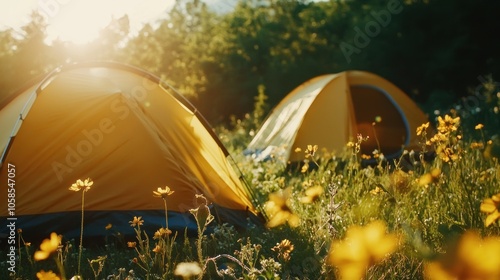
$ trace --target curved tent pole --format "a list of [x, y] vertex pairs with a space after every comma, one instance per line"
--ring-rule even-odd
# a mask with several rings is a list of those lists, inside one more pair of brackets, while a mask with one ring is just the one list
[[31, 80], [30, 82], [26, 83], [23, 87], [19, 88], [5, 104], [4, 106], [0, 107], [1, 109], [8, 104], [18, 96], [31, 87], [37, 85], [35, 90], [33, 91], [19, 114], [19, 118], [15, 123], [10, 134], [9, 139], [0, 157], [0, 168], [3, 166], [4, 160], [15, 136], [16, 126], [18, 130], [20, 127], [19, 123], [24, 120], [23, 115], [25, 112], [28, 105], [34, 96], [36, 96], [40, 91], [42, 86], [47, 80], [49, 78], [53, 76], [55, 72], [60, 72], [61, 65], [47, 74], [43, 75], [44, 78], [39, 83], [40, 77], [36, 78], [36, 81]]
[[12, 129], [7, 143], [4, 149], [0, 158], [0, 167], [3, 166], [3, 163], [8, 150], [9, 150], [16, 133], [15, 132], [17, 127], [17, 131], [20, 127], [20, 123], [24, 121], [23, 113], [24, 115], [28, 105], [33, 98], [35, 95], [36, 97], [37, 90], [36, 90], [31, 93], [31, 94], [27, 101], [24, 105], [20, 113], [19, 112], [19, 117], [16, 121]]

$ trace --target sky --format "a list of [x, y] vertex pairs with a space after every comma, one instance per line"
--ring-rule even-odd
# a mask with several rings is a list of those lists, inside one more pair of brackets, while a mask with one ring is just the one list
[[[37, 10], [46, 17], [48, 23], [47, 32], [47, 40], [51, 41], [57, 38], [64, 41], [70, 41], [74, 43], [86, 43], [97, 37], [100, 29], [104, 27], [110, 22], [113, 17], [118, 18], [127, 13], [129, 17], [132, 32], [137, 31], [147, 22], [152, 22], [161, 18], [174, 4], [176, 0], [62, 0], [0, 0], [0, 31], [11, 27], [15, 30], [20, 30], [19, 28], [29, 22], [29, 15], [33, 10]], [[236, 0], [205, 0], [204, 2], [216, 8], [225, 9], [236, 3]]]

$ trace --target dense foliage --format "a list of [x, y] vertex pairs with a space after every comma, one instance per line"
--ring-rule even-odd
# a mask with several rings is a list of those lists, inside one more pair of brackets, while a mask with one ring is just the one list
[[500, 42], [496, 33], [497, 26], [496, 13], [500, 8], [500, 2], [493, 0], [437, 0], [345, 1], [270, 0], [234, 1], [232, 9], [223, 13], [212, 9], [199, 0], [179, 0], [161, 21], [144, 26], [138, 33], [131, 32], [127, 16], [113, 20], [100, 32], [100, 37], [84, 46], [60, 41], [46, 42], [46, 22], [41, 15], [34, 13], [31, 21], [20, 30], [7, 29], [0, 32], [0, 104], [5, 103], [13, 92], [31, 79], [62, 64], [87, 60], [114, 60], [128, 63], [150, 71], [161, 77], [191, 99], [213, 125], [229, 120], [231, 114], [240, 117], [251, 110], [259, 86], [264, 86], [270, 108], [293, 88], [313, 76], [351, 69], [369, 70], [391, 80], [430, 112], [438, 108], [448, 107], [460, 97], [469, 96], [490, 73], [496, 80], [500, 74]]

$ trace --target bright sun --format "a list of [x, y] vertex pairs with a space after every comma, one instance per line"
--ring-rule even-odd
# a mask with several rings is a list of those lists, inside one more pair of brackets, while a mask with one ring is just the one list
[[[72, 42], [76, 44], [83, 44], [91, 41], [97, 38], [101, 29], [108, 25], [113, 18], [119, 18], [127, 13], [129, 17], [132, 31], [137, 31], [144, 23], [153, 21], [165, 14], [165, 11], [173, 6], [175, 0], [150, 0], [146, 1], [132, 0], [121, 0], [119, 1], [107, 0], [25, 0], [25, 4], [29, 1], [31, 4], [28, 9], [27, 5], [8, 4], [6, 8], [9, 12], [9, 17], [16, 17], [15, 13], [22, 14], [20, 13], [29, 14], [29, 10], [36, 10], [42, 14], [47, 20], [47, 41], [52, 41], [56, 39]], [[4, 5], [0, 3], [0, 8]]]
[[[77, 4], [61, 7], [59, 13], [55, 14], [55, 16], [49, 18], [49, 25], [47, 28], [47, 32], [49, 36], [48, 40], [58, 39], [72, 42], [78, 44], [86, 43], [91, 41], [97, 37], [100, 29], [104, 27], [111, 19], [111, 15], [107, 13], [104, 13], [104, 9], [97, 8], [96, 5], [83, 4], [82, 2], [78, 2]], [[94, 4], [96, 2], [88, 2]]]

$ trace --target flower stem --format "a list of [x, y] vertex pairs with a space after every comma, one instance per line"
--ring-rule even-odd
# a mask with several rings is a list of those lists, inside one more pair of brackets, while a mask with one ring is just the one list
[[83, 239], [84, 221], [84, 196], [85, 190], [83, 190], [82, 193], [82, 200], [81, 219], [81, 229], [80, 238], [79, 251], [78, 262], [78, 266], [77, 275], [80, 276], [81, 269], [81, 265], [82, 247]]
[[59, 257], [55, 256], [54, 259], [55, 259], [56, 265], [58, 269], [61, 276], [61, 278], [62, 280], [66, 280], [65, 272], [64, 267]]
[[168, 229], [168, 218], [167, 203], [166, 198], [163, 199], [164, 201], [165, 217], [166, 225], [166, 229]]

